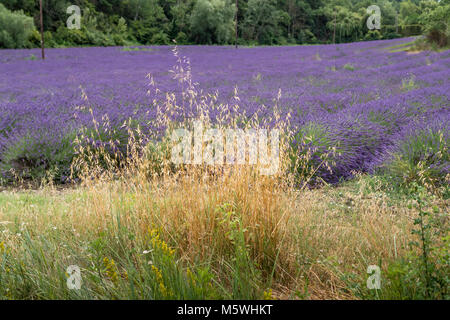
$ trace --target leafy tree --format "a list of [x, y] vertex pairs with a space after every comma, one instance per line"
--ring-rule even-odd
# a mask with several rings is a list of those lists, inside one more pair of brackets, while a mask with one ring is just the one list
[[192, 39], [197, 43], [210, 44], [214, 43], [225, 44], [231, 41], [234, 31], [235, 4], [231, 4], [229, 0], [197, 0], [192, 12], [190, 20], [191, 34]]
[[39, 9], [38, 5], [38, 1], [32, 0], [3, 0], [1, 1], [4, 6], [10, 10], [23, 10], [24, 14], [28, 16], [33, 16], [36, 11], [36, 9]]
[[22, 10], [13, 12], [7, 9], [0, 3], [0, 47], [9, 48], [24, 48], [30, 45], [28, 40], [35, 29], [34, 24], [32, 18], [25, 15]]
[[311, 31], [311, 28], [314, 24], [314, 11], [310, 2], [303, 0], [287, 0], [284, 9], [289, 16], [289, 24], [287, 30], [288, 38], [293, 39], [302, 43], [305, 42], [313, 42], [316, 40], [315, 37]]
[[420, 15], [419, 20], [424, 26], [424, 30], [427, 35], [427, 39], [432, 43], [434, 43], [441, 47], [443, 47], [450, 43], [450, 3], [444, 1], [441, 3], [437, 4], [434, 6], [429, 3], [429, 7]]
[[289, 16], [286, 12], [277, 9], [275, 0], [249, 0], [246, 14], [244, 22], [244, 37], [250, 40], [255, 40], [260, 44], [270, 45], [271, 44], [277, 43], [277, 38], [281, 36], [282, 32], [281, 24], [282, 20], [289, 20]]
[[139, 8], [134, 20], [130, 22], [133, 34], [137, 41], [144, 44], [167, 44], [169, 41], [167, 34], [169, 30], [169, 21], [165, 15], [163, 9], [159, 4], [157, 0], [144, 0], [146, 1], [136, 0]]
[[339, 39], [339, 43], [343, 40], [356, 40], [361, 32], [361, 16], [357, 13], [353, 12], [345, 7], [338, 6], [333, 10], [335, 11], [336, 23], [334, 23], [334, 18], [329, 20], [326, 27], [334, 32], [334, 28], [336, 25], [336, 39]]
[[418, 19], [420, 14], [420, 10], [418, 6], [414, 3], [410, 1], [400, 2], [400, 11], [399, 9], [402, 24], [407, 25], [417, 24], [419, 22]]
[[190, 14], [195, 3], [191, 0], [186, 1], [181, 1], [170, 8], [170, 15], [172, 19], [171, 32], [172, 37], [176, 39], [177, 43], [183, 44], [188, 42], [187, 34], [190, 34]]

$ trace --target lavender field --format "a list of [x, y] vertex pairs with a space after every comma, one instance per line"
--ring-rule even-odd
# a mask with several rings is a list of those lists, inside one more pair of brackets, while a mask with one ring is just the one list
[[[448, 283], [450, 158], [448, 152], [450, 113], [450, 51], [407, 51], [414, 38], [344, 44], [276, 47], [181, 46], [166, 46], [47, 49], [45, 62], [39, 58], [39, 50], [0, 50], [0, 299], [449, 299]], [[200, 118], [214, 126], [282, 128], [283, 150], [281, 172], [272, 177], [261, 177], [248, 168], [234, 170], [163, 166], [165, 139], [170, 130]], [[381, 269], [381, 288], [368, 285], [368, 265]], [[68, 266], [77, 266], [83, 281], [75, 291]]]
[[[247, 119], [256, 118], [263, 119], [273, 112], [275, 103], [280, 107], [282, 119], [288, 117], [294, 134], [315, 125], [328, 137], [314, 145], [294, 144], [297, 149], [326, 147], [338, 144], [341, 152], [332, 171], [324, 170], [320, 173], [327, 182], [336, 182], [351, 175], [352, 171], [369, 172], [384, 164], [398, 144], [416, 131], [425, 129], [442, 130], [445, 144], [448, 140], [450, 82], [449, 78], [450, 52], [395, 52], [412, 39], [395, 40], [336, 45], [289, 47], [243, 48], [235, 51], [232, 47], [180, 47], [180, 55], [190, 59], [193, 80], [204, 93], [218, 94], [208, 113], [213, 122], [223, 115], [217, 105], [228, 105], [228, 111], [238, 102], [240, 111]], [[147, 130], [157, 130], [150, 122], [157, 114], [154, 90], [148, 95], [149, 81], [146, 75], [151, 74], [162, 97], [167, 93], [180, 94], [183, 88], [169, 71], [177, 62], [169, 47], [149, 47], [131, 48], [114, 47], [108, 48], [49, 49], [46, 62], [29, 58], [40, 55], [37, 50], [3, 50], [0, 54], [1, 69], [0, 84], [0, 158], [3, 177], [11, 168], [60, 166], [60, 182], [66, 178], [71, 152], [56, 156], [52, 153], [67, 149], [67, 137], [73, 137], [80, 127], [93, 127], [93, 118], [100, 123], [107, 115], [111, 127], [119, 128], [125, 120], [132, 118]], [[185, 108], [170, 111], [171, 120], [178, 121], [194, 116], [196, 111]], [[443, 176], [449, 173], [448, 162], [434, 164]], [[93, 117], [88, 111], [92, 107]]]

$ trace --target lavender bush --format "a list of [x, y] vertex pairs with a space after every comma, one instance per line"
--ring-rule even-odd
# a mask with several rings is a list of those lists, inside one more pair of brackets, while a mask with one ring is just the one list
[[450, 138], [448, 128], [448, 124], [437, 119], [436, 120], [418, 124], [417, 126], [410, 126], [405, 128], [404, 131], [399, 133], [392, 146], [390, 146], [384, 156], [383, 165], [388, 171], [399, 183], [407, 185], [413, 182], [419, 182], [423, 185], [439, 185], [447, 182], [450, 171], [450, 159], [448, 151], [448, 146]]

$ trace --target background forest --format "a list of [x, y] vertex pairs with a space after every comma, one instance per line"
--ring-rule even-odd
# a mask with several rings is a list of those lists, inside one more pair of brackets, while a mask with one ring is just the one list
[[[450, 0], [331, 0], [237, 0], [238, 45], [277, 45], [331, 43], [349, 42], [365, 40], [388, 39], [426, 33], [438, 46], [445, 46], [449, 41]], [[173, 39], [179, 44], [235, 44], [236, 0], [43, 0], [43, 13], [46, 47], [136, 45], [158, 45], [171, 44]], [[39, 0], [0, 0], [0, 48], [28, 48], [40, 46], [39, 21]], [[369, 30], [365, 24], [369, 15], [365, 9], [374, 4], [381, 8], [381, 30]], [[70, 15], [66, 11], [70, 5], [78, 5], [81, 9], [81, 29], [68, 29], [65, 24]]]

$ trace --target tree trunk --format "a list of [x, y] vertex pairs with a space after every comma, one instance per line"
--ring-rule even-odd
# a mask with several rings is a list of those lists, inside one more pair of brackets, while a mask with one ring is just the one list
[[235, 47], [237, 50], [238, 46], [237, 42], [238, 38], [238, 0], [236, 0], [236, 5], [235, 22]]
[[41, 47], [42, 59], [45, 60], [44, 43], [44, 36], [43, 19], [43, 13], [42, 0], [39, 0], [40, 8], [40, 20], [41, 38]]

